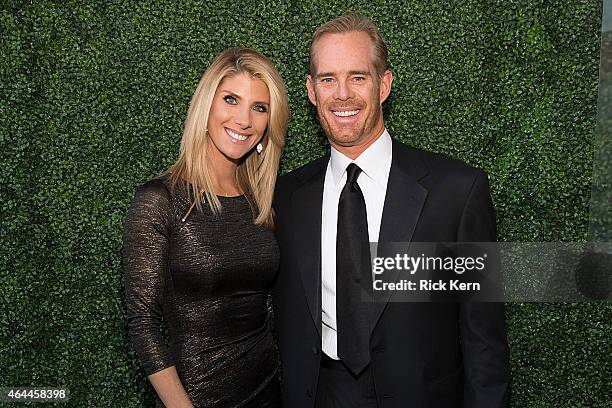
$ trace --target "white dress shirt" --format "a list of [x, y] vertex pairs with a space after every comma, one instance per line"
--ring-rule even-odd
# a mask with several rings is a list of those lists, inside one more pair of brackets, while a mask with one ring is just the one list
[[332, 147], [330, 160], [327, 167], [324, 184], [322, 211], [321, 245], [322, 333], [322, 346], [323, 352], [333, 359], [338, 359], [337, 350], [336, 293], [336, 248], [338, 205], [341, 192], [346, 182], [346, 167], [353, 162], [361, 168], [362, 172], [358, 177], [357, 182], [364, 196], [367, 214], [369, 242], [378, 242], [380, 226], [392, 157], [392, 140], [386, 128], [382, 135], [353, 161]]

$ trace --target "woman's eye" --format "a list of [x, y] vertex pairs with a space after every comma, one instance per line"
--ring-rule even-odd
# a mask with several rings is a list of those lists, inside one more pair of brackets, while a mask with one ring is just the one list
[[237, 103], [237, 101], [235, 97], [231, 95], [227, 95], [223, 98], [225, 102], [232, 105], [236, 105]]
[[267, 107], [264, 105], [255, 105], [254, 108], [257, 112], [261, 112], [263, 113], [267, 112]]

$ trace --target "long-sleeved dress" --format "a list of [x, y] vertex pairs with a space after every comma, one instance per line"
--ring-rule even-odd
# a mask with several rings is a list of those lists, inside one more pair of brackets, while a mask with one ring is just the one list
[[[195, 407], [280, 407], [280, 394], [277, 370], [277, 358], [270, 324], [269, 292], [279, 264], [279, 250], [272, 231], [253, 224], [252, 212], [245, 196], [219, 198], [223, 207], [220, 214], [214, 214], [205, 202], [201, 212], [194, 208], [186, 219], [182, 221], [191, 204], [187, 193], [177, 189], [171, 191], [166, 179], [156, 179], [145, 184], [137, 190], [125, 222], [123, 257], [128, 331], [147, 376], [175, 364], [180, 379]], [[168, 327], [169, 345], [165, 341], [161, 331], [162, 322]], [[158, 398], [157, 405], [164, 406]]]

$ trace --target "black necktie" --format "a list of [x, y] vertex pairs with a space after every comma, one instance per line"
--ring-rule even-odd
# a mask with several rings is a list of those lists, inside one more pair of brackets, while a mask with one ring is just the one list
[[369, 347], [369, 314], [371, 302], [372, 284], [366, 206], [362, 192], [356, 180], [362, 171], [356, 164], [352, 163], [347, 167], [347, 181], [341, 193], [338, 206], [337, 240], [336, 255], [336, 284], [337, 338], [338, 356], [354, 374], [360, 373], [368, 364], [370, 360]]

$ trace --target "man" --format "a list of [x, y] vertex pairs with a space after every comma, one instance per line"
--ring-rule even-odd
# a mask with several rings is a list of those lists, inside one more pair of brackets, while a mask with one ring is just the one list
[[382, 104], [390, 94], [393, 76], [387, 68], [387, 49], [376, 27], [364, 16], [349, 14], [324, 24], [314, 33], [310, 50], [310, 74], [307, 78], [308, 97], [316, 107], [320, 123], [331, 145], [331, 153], [280, 178], [275, 197], [277, 236], [281, 251], [281, 267], [273, 293], [276, 326], [282, 363], [283, 398], [285, 407], [403, 407], [474, 407], [487, 408], [502, 407], [507, 404], [509, 376], [503, 305], [495, 303], [439, 303], [365, 302], [359, 297], [360, 284], [372, 281], [367, 242], [482, 242], [495, 240], [495, 220], [486, 174], [457, 161], [411, 148], [392, 140], [384, 126]]

